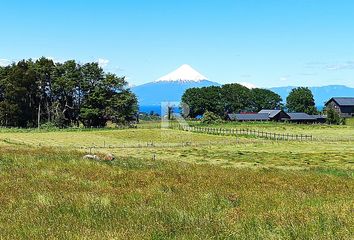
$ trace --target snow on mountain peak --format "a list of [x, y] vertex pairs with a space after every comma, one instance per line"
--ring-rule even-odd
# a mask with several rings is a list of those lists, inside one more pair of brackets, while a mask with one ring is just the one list
[[204, 76], [190, 66], [191, 65], [184, 64], [176, 70], [162, 77], [155, 81], [156, 82], [170, 82], [174, 81], [183, 82], [199, 82], [203, 80], [208, 80], [208, 78]]

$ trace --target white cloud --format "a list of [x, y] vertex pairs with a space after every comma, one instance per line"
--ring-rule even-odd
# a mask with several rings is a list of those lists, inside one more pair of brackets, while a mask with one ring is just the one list
[[47, 58], [47, 59], [51, 60], [55, 63], [64, 63], [65, 61], [66, 60], [59, 59], [55, 57], [49, 56], [45, 58]]
[[135, 87], [136, 85], [132, 83], [128, 83], [128, 87], [131, 88]]
[[241, 82], [238, 84], [240, 84], [250, 89], [257, 88], [257, 86], [251, 83], [245, 82]]
[[313, 76], [317, 75], [317, 73], [309, 72], [303, 72], [299, 74], [302, 76]]
[[348, 61], [344, 63], [333, 64], [329, 64], [324, 67], [328, 70], [335, 70], [333, 71], [339, 70], [343, 70], [354, 69], [354, 61]]
[[287, 81], [289, 78], [289, 76], [282, 76], [281, 78], [280, 76], [280, 81]]
[[309, 62], [305, 63], [305, 68], [309, 69], [313, 69], [320, 68], [325, 65], [329, 63], [318, 61], [311, 61], [313, 62]]
[[109, 61], [110, 60], [99, 58], [98, 61], [97, 60], [99, 66], [103, 68], [104, 68], [108, 65]]
[[249, 74], [244, 74], [239, 77], [244, 78], [250, 78], [253, 76]]
[[11, 60], [5, 59], [0, 59], [0, 66], [2, 66], [2, 67], [10, 65], [12, 62]]
[[306, 63], [305, 67], [311, 69], [324, 69], [330, 71], [350, 70], [354, 70], [354, 61], [350, 60], [346, 61], [340, 62], [312, 62]]

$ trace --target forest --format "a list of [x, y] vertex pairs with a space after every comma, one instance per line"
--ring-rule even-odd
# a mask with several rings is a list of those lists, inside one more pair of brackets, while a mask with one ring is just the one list
[[228, 113], [251, 112], [258, 112], [263, 109], [283, 109], [292, 112], [304, 112], [310, 114], [315, 114], [318, 112], [315, 106], [315, 102], [314, 97], [310, 89], [306, 87], [299, 87], [292, 89], [286, 100], [286, 104], [283, 103], [283, 99], [276, 93], [268, 89], [256, 88], [250, 89], [242, 85], [235, 83], [219, 86], [214, 86], [199, 88], [191, 88], [186, 90], [182, 97], [182, 102], [188, 106], [188, 116], [194, 118], [203, 115], [207, 112], [210, 112], [219, 116], [220, 117], [225, 118]]
[[136, 96], [129, 90], [127, 82], [124, 77], [119, 77], [112, 73], [106, 73], [96, 62], [81, 64], [74, 60], [70, 60], [63, 63], [56, 63], [50, 59], [43, 57], [36, 60], [22, 60], [9, 66], [4, 67], [0, 67], [0, 125], [6, 127], [38, 127], [43, 124], [56, 126], [61, 128], [82, 125], [86, 127], [104, 127], [108, 121], [118, 124], [125, 124], [135, 120], [138, 109], [138, 102]]

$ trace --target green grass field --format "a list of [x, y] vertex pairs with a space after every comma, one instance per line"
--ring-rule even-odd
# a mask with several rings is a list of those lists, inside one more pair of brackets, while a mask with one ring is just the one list
[[346, 124], [350, 126], [354, 126], [354, 118], [350, 118], [346, 120]]
[[[266, 129], [272, 132], [294, 132], [317, 135], [320, 140], [310, 142], [276, 141], [246, 137], [220, 136], [166, 129], [162, 130], [144, 125], [137, 129], [115, 130], [78, 130], [46, 131], [6, 129], [0, 130], [0, 239], [124, 239], [128, 238], [135, 239], [352, 239], [354, 230], [354, 143], [351, 139], [354, 135], [354, 126], [314, 126], [265, 124], [223, 124], [216, 127], [233, 127]], [[118, 158], [112, 162], [83, 160], [82, 156], [90, 151], [95, 154], [114, 153]]]

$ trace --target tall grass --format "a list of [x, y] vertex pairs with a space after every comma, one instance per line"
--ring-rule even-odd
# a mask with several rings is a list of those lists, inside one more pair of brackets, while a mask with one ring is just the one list
[[354, 126], [354, 117], [350, 118], [347, 118], [346, 121], [346, 125], [350, 126]]
[[[110, 130], [83, 130], [78, 129], [58, 131], [32, 130], [0, 130], [0, 239], [202, 239], [353, 239], [354, 223], [352, 215], [354, 208], [354, 145], [348, 141], [281, 142], [266, 140], [239, 138], [192, 133], [174, 130], [164, 130], [146, 127], [142, 129]], [[188, 141], [199, 143], [208, 142], [213, 143], [205, 146], [129, 148], [102, 147], [108, 145], [138, 144], [151, 141], [158, 143], [178, 143]], [[118, 158], [112, 162], [102, 162], [81, 159], [87, 150], [79, 146], [94, 146], [93, 153], [98, 154], [113, 152]], [[323, 131], [334, 136], [342, 133], [346, 136], [352, 133], [352, 127], [324, 127]], [[272, 125], [268, 129], [280, 131], [283, 126], [286, 131], [311, 131], [311, 126]], [[216, 143], [220, 140], [229, 140], [230, 144]], [[253, 125], [260, 128], [264, 125]]]
[[225, 168], [212, 165], [201, 165], [174, 160], [152, 160], [148, 158], [121, 157], [110, 163], [82, 160], [80, 152], [59, 150], [51, 148], [32, 148], [16, 146], [17, 147], [1, 147], [0, 155], [0, 239], [52, 239], [56, 238], [67, 239], [73, 238], [86, 239], [216, 239], [352, 239], [354, 222], [352, 216], [354, 204], [353, 193], [354, 182], [352, 176], [332, 173], [317, 169], [302, 171], [291, 171], [275, 169]]

